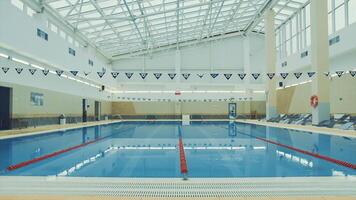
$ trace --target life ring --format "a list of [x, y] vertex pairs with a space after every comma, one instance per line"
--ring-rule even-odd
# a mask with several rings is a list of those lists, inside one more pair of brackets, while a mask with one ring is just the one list
[[318, 96], [317, 95], [313, 95], [312, 97], [311, 95], [310, 101], [310, 105], [314, 108], [316, 108], [318, 105]]

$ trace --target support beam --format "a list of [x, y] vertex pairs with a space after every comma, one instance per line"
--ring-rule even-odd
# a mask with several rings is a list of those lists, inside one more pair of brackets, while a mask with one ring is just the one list
[[310, 8], [311, 10], [310, 14], [311, 18], [311, 56], [312, 70], [316, 72], [316, 76], [312, 80], [312, 95], [317, 95], [319, 98], [319, 103], [317, 107], [312, 109], [312, 124], [316, 125], [325, 120], [330, 120], [330, 82], [329, 78], [324, 75], [324, 72], [329, 72], [329, 55], [328, 32], [328, 16], [327, 1], [311, 0]]
[[[266, 60], [267, 72], [271, 73], [275, 73], [276, 71], [276, 45], [275, 47], [276, 42], [274, 16], [275, 18], [275, 12], [270, 9], [265, 12], [264, 20], [265, 22], [265, 36]], [[277, 117], [277, 111], [276, 82], [276, 78], [275, 78], [271, 80], [267, 79], [268, 82], [266, 90], [267, 91], [266, 106], [266, 119], [268, 120], [272, 118]]]

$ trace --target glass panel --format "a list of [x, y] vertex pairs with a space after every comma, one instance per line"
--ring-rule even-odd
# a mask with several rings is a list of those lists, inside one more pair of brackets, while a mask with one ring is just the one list
[[345, 27], [345, 14], [344, 5], [341, 6], [337, 9], [335, 11], [335, 30], [337, 31]]
[[356, 21], [356, 0], [350, 0], [348, 6], [349, 23], [350, 24], [355, 23]]

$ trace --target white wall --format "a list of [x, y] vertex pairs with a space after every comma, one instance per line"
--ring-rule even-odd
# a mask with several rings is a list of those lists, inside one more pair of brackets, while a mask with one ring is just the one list
[[[154, 53], [143, 56], [137, 56], [129, 58], [122, 58], [113, 62], [113, 70], [122, 72], [118, 80], [119, 88], [125, 90], [144, 90], [148, 88], [152, 90], [174, 89], [189, 90], [209, 89], [212, 90], [234, 90], [238, 88], [246, 89], [242, 87], [244, 82], [236, 75], [245, 71], [244, 48], [243, 42], [245, 38], [242, 36], [235, 36], [233, 37], [210, 41], [181, 48], [180, 53], [181, 73], [192, 73], [187, 81], [180, 77], [180, 82], [172, 81], [166, 74], [175, 72], [175, 60], [176, 50], [172, 49]], [[250, 37], [250, 46], [249, 57], [251, 65], [251, 72], [264, 72], [265, 62], [264, 36], [252, 34]], [[264, 81], [260, 79], [256, 81], [250, 75], [245, 78], [251, 80], [250, 89], [261, 89]], [[138, 73], [145, 72], [149, 73], [145, 80], [142, 80]], [[125, 77], [125, 72], [133, 72], [135, 73], [130, 80]], [[233, 73], [231, 80], [226, 80], [223, 73]], [[217, 78], [213, 79], [209, 73], [219, 72], [220, 74]], [[161, 78], [157, 80], [152, 73], [163, 73]], [[205, 73], [202, 79], [197, 76], [197, 73]], [[181, 76], [181, 74], [176, 75]]]
[[[54, 66], [59, 66], [65, 69], [98, 70], [104, 67], [108, 67], [108, 60], [98, 54], [90, 47], [85, 48], [83, 47], [76, 47], [65, 40], [56, 33], [52, 32], [47, 26], [45, 21], [49, 20], [45, 14], [36, 14], [32, 17], [29, 16], [24, 12], [14, 6], [9, 1], [0, 1], [0, 46], [17, 52], [17, 53], [22, 54], [40, 62], [47, 63]], [[37, 27], [48, 33], [48, 42], [37, 36]], [[68, 47], [74, 48], [76, 52], [76, 56], [73, 56], [68, 53]], [[90, 67], [88, 64], [88, 59], [94, 60], [94, 67]]]
[[[340, 42], [337, 43], [329, 47], [330, 57], [330, 72], [335, 74], [335, 71], [342, 70], [347, 71], [356, 69], [356, 42], [355, 44], [356, 22], [348, 27], [345, 28], [329, 36], [329, 40], [330, 39], [338, 35], [340, 36]], [[278, 58], [277, 71], [280, 72], [306, 72], [311, 70], [311, 54], [310, 47], [305, 48], [307, 49], [302, 49], [301, 51], [284, 58]], [[297, 80], [295, 79], [294, 75], [291, 75], [284, 81], [286, 85], [288, 85], [308, 80], [308, 79], [304, 73], [304, 78]], [[307, 51], [308, 49], [309, 56], [302, 58], [300, 56], [301, 52]], [[289, 64], [285, 67], [281, 67], [281, 63], [285, 61]]]

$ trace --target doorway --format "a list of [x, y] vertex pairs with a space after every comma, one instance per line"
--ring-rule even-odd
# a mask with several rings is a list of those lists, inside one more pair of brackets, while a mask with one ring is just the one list
[[97, 101], [95, 101], [95, 114], [94, 112], [95, 116], [95, 120], [97, 121], [100, 121], [101, 119], [101, 102]]
[[236, 103], [229, 103], [228, 106], [228, 112], [229, 118], [236, 118]]
[[87, 111], [89, 106], [88, 101], [87, 99], [82, 99], [82, 122], [87, 122]]
[[12, 103], [11, 104], [12, 96], [12, 89], [7, 87], [1, 87], [0, 85], [0, 100], [1, 98], [0, 105], [0, 130], [6, 130], [11, 129], [11, 119], [12, 109], [11, 111]]

